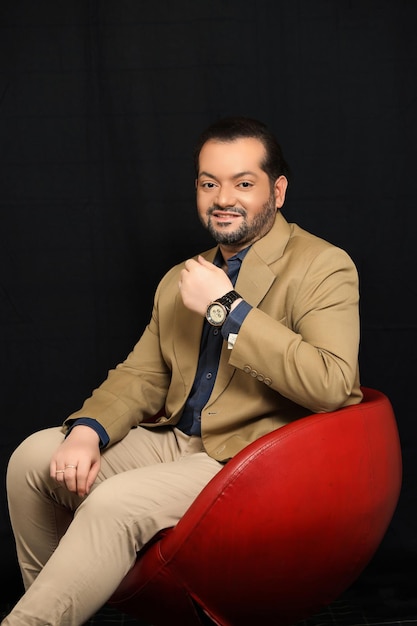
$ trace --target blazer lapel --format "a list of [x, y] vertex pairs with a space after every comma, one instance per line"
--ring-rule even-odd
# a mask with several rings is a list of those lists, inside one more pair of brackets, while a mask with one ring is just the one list
[[280, 212], [278, 212], [273, 226], [269, 232], [261, 239], [254, 243], [243, 261], [236, 285], [236, 289], [249, 304], [256, 307], [268, 291], [275, 280], [279, 279], [279, 276], [271, 269], [271, 265], [277, 261], [283, 254], [286, 246], [290, 237], [290, 227]]

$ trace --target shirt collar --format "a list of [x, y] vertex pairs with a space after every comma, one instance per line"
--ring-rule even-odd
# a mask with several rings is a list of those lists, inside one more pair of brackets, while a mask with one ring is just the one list
[[[243, 249], [231, 257], [230, 256], [229, 261], [239, 260], [241, 264], [242, 263], [252, 244], [247, 247]], [[224, 260], [220, 248], [218, 248], [213, 262], [216, 266], [221, 267], [224, 265]]]

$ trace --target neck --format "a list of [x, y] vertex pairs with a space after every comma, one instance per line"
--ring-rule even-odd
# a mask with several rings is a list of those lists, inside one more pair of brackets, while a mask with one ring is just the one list
[[222, 255], [225, 262], [227, 262], [229, 258], [230, 258], [239, 252], [246, 247], [248, 247], [246, 245], [240, 246], [227, 246], [220, 244], [219, 243], [219, 247]]

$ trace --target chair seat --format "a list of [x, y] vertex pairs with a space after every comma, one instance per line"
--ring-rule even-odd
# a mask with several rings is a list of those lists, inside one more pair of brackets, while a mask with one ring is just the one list
[[402, 475], [401, 452], [395, 416], [389, 399], [379, 391], [363, 387], [364, 397], [362, 403], [328, 413], [316, 414], [297, 420], [262, 437], [237, 454], [206, 486], [176, 526], [161, 533], [137, 555], [139, 559], [108, 602], [124, 612], [158, 626], [177, 624], [195, 626], [202, 623], [201, 611], [208, 615], [214, 624], [225, 626], [251, 626], [255, 623], [289, 625], [312, 615], [333, 601], [351, 585], [374, 555], [388, 527], [398, 501]]

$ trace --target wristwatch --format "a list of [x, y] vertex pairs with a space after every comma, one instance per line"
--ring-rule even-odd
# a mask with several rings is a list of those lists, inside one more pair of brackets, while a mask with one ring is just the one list
[[242, 297], [236, 291], [232, 290], [220, 298], [213, 302], [209, 304], [206, 313], [206, 318], [209, 323], [214, 326], [221, 326], [225, 321], [227, 317], [230, 312], [232, 303]]

